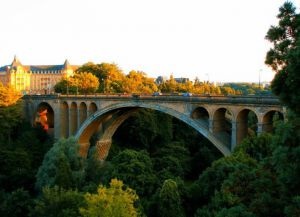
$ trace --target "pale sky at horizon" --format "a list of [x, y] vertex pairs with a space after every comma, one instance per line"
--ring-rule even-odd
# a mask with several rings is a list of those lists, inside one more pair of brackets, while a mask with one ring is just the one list
[[[232, 82], [258, 82], [260, 73], [261, 81], [271, 81], [274, 74], [264, 63], [265, 56], [271, 45], [264, 38], [271, 25], [277, 25], [276, 16], [285, 0], [216, 0], [212, 1], [194, 0], [74, 0], [2, 0], [0, 4], [1, 11], [0, 20], [2, 31], [0, 38], [0, 66], [11, 64], [15, 54], [24, 65], [41, 65], [62, 64], [67, 58], [71, 64], [80, 65], [90, 61], [96, 63], [108, 62], [117, 64], [126, 74], [131, 70], [139, 70], [145, 72], [150, 77], [156, 77], [160, 75], [169, 77], [171, 73], [175, 77], [188, 77], [192, 79], [198, 77], [202, 80]], [[294, 5], [299, 9], [299, 0], [293, 0]]]

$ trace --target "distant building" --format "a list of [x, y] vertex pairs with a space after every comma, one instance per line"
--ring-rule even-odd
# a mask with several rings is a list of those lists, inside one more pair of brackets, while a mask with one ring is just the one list
[[[161, 84], [167, 81], [168, 79], [168, 78], [163, 76], [159, 76], [155, 79], [155, 83], [159, 85], [160, 84]], [[174, 78], [174, 80], [178, 83], [185, 83], [189, 82], [189, 78], [184, 78], [180, 77], [182, 78]]]
[[263, 88], [269, 88], [271, 84], [271, 82], [270, 82], [264, 81], [266, 82], [261, 82], [262, 89]]
[[66, 78], [72, 76], [74, 72], [79, 66], [70, 65], [67, 60], [61, 65], [22, 65], [18, 58], [15, 56], [13, 62], [9, 65], [4, 66], [0, 67], [0, 82], [4, 85], [10, 85], [20, 92], [24, 93], [33, 94], [37, 94], [50, 93], [54, 91], [53, 86], [63, 78]]
[[163, 83], [166, 82], [167, 78], [162, 76], [158, 76], [155, 81], [156, 85], [157, 83], [158, 85]]
[[182, 78], [174, 78], [174, 80], [178, 83], [185, 83], [189, 82], [189, 78], [184, 78], [180, 77]]

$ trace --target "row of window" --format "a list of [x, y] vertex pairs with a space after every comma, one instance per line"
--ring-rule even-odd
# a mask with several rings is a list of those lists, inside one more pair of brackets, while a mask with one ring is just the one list
[[60, 74], [63, 72], [60, 70], [43, 70], [41, 71], [31, 71], [31, 73], [36, 74]]

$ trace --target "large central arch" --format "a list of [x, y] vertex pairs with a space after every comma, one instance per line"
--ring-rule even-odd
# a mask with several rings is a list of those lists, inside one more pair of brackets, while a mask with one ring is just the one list
[[[193, 128], [209, 140], [223, 155], [227, 156], [231, 153], [228, 147], [224, 144], [216, 137], [205, 127], [199, 123], [199, 121], [192, 119], [189, 114], [181, 113], [171, 108], [165, 106], [154, 104], [149, 104], [141, 102], [129, 102], [125, 103], [119, 103], [108, 106], [96, 112], [86, 119], [76, 133], [75, 137], [81, 145], [81, 155], [86, 156], [89, 146], [89, 141], [92, 135], [99, 130], [99, 127], [103, 129], [102, 135], [99, 141], [99, 145], [104, 146], [106, 153], [98, 153], [101, 155], [98, 159], [104, 160], [109, 150], [111, 144], [111, 140], [112, 136], [118, 127], [134, 112], [139, 108], [145, 108], [154, 110], [159, 111], [172, 116], [182, 121]], [[106, 121], [106, 127], [101, 126]]]

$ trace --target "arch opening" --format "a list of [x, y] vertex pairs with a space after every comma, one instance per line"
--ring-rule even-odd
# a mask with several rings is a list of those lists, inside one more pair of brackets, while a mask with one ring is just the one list
[[213, 116], [212, 131], [215, 135], [229, 147], [231, 146], [231, 142], [232, 128], [233, 117], [232, 112], [225, 108], [220, 108], [215, 111]]
[[35, 126], [40, 125], [49, 135], [53, 136], [54, 134], [54, 113], [53, 109], [48, 103], [44, 102], [43, 102], [38, 105], [36, 112], [34, 123]]
[[[129, 112], [141, 108], [150, 109], [161, 112], [164, 114], [167, 114], [183, 122], [194, 129], [206, 138], [225, 156], [230, 155], [230, 148], [224, 144], [224, 140], [221, 140], [214, 135], [214, 134], [204, 127], [190, 117], [190, 115], [183, 115], [182, 113], [167, 107], [164, 107], [160, 105], [152, 104], [146, 104], [138, 103], [140, 104], [124, 103], [115, 104], [99, 111], [88, 117], [77, 132], [75, 137], [77, 138], [79, 142], [82, 146], [81, 155], [86, 156], [88, 150], [90, 145], [89, 141], [91, 137], [99, 128], [99, 126], [105, 127], [105, 130], [109, 126], [119, 126], [121, 122], [120, 120], [124, 121], [126, 119], [110, 119], [116, 121], [115, 124], [110, 123], [105, 120], [112, 116], [116, 117], [123, 112]], [[107, 137], [101, 136], [100, 140], [104, 141], [103, 137], [104, 138], [109, 138]], [[110, 139], [111, 140], [112, 135], [111, 133]], [[114, 131], [117, 129], [115, 127]]]
[[84, 121], [85, 119], [86, 121], [87, 115], [87, 107], [85, 103], [83, 102], [81, 102], [79, 108], [79, 127]]
[[237, 144], [240, 144], [245, 137], [256, 135], [257, 133], [258, 127], [257, 129], [258, 120], [257, 116], [255, 112], [249, 109], [244, 109], [238, 113], [236, 122], [237, 136]]
[[284, 117], [282, 113], [277, 111], [272, 110], [272, 111], [267, 112], [263, 117], [262, 124], [262, 130], [263, 132], [272, 133], [274, 132], [274, 122], [278, 120], [284, 120]]
[[99, 116], [90, 124], [88, 126], [79, 137], [79, 142], [82, 146], [81, 154], [84, 156], [87, 156], [90, 146], [96, 146], [96, 150], [97, 154], [96, 155], [100, 160], [104, 160], [108, 154], [112, 141], [112, 137], [117, 129], [123, 121], [125, 121], [131, 114], [135, 112], [136, 108], [124, 108], [122, 109], [116, 109]]
[[95, 113], [98, 109], [97, 110], [97, 105], [96, 104], [92, 102], [93, 103], [90, 103], [88, 110], [88, 114], [89, 116]]
[[69, 135], [69, 107], [67, 103], [68, 102], [62, 102], [60, 105], [60, 134], [62, 138], [67, 138]]
[[203, 107], [196, 107], [198, 108], [194, 109], [191, 115], [191, 118], [196, 120], [206, 128], [208, 129], [209, 127], [209, 114], [207, 110]]
[[77, 119], [78, 115], [77, 104], [74, 102], [72, 102], [70, 108], [70, 135], [75, 135], [76, 131], [77, 131], [78, 123]]
[[[206, 158], [208, 154], [213, 159], [217, 159], [223, 155], [207, 138], [194, 128], [177, 118], [165, 113], [156, 110], [140, 108], [124, 121], [118, 128], [113, 136], [112, 141], [113, 143], [107, 159], [110, 160], [118, 153], [120, 149], [130, 149], [147, 151], [152, 158], [168, 157], [173, 154], [179, 158], [183, 155], [187, 154], [191, 160], [189, 172], [185, 173], [185, 177], [193, 179], [197, 179], [199, 175], [211, 162]], [[162, 155], [162, 150], [164, 150], [164, 155]]]

